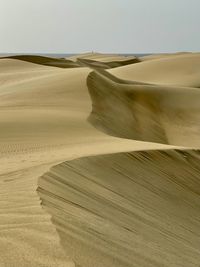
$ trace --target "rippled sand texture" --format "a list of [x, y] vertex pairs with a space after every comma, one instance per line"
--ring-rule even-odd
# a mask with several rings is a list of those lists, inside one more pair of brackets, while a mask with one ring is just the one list
[[176, 150], [162, 151], [156, 151], [130, 152], [87, 157], [65, 162], [54, 167], [40, 179], [39, 190], [44, 205], [52, 215], [52, 220], [56, 227], [60, 237], [61, 243], [74, 259], [83, 266], [194, 266], [198, 266], [200, 257], [199, 247], [200, 243], [199, 231], [200, 227], [199, 223], [200, 205], [199, 199], [200, 189], [200, 169], [199, 162], [200, 156], [199, 152], [189, 150], [184, 152]]
[[35, 56], [19, 56], [0, 59], [0, 250], [0, 266], [11, 267], [46, 266], [117, 267], [140, 266], [144, 267], [157, 266], [192, 267], [199, 266], [200, 258], [200, 194], [199, 190], [200, 180], [199, 130], [200, 126], [200, 53], [186, 53], [150, 56], [140, 58], [92, 53], [64, 59], [57, 59]]

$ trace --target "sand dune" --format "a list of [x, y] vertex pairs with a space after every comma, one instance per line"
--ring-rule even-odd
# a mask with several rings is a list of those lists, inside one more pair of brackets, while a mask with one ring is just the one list
[[123, 79], [129, 79], [137, 81], [145, 82], [149, 83], [171, 85], [180, 86], [195, 87], [200, 88], [200, 53], [189, 53], [178, 56], [174, 56], [153, 60], [142, 62], [138, 64], [130, 65], [115, 69], [110, 72], [118, 76]]
[[119, 67], [131, 64], [138, 63], [140, 62], [139, 59], [135, 58], [129, 59], [120, 60], [104, 62], [89, 59], [81, 58], [79, 59], [78, 57], [77, 61], [84, 66], [87, 66], [93, 68], [93, 67], [98, 68], [107, 69]]
[[[0, 217], [0, 266], [5, 267], [46, 267], [52, 266], [65, 267], [144, 266], [170, 266], [191, 267], [198, 266], [200, 260], [198, 231], [200, 226], [198, 218], [199, 210], [199, 151], [198, 129], [199, 125], [199, 54], [178, 55], [121, 66], [131, 58], [115, 55], [105, 55], [92, 53], [68, 59], [75, 61], [79, 58], [84, 58], [85, 65], [78, 68], [62, 68], [47, 66], [43, 58], [15, 58], [0, 59], [0, 178]], [[120, 66], [108, 71], [99, 66], [119, 62]], [[189, 146], [194, 149], [185, 150]]]
[[15, 59], [20, 60], [37, 64], [48, 66], [64, 68], [73, 68], [80, 67], [78, 64], [72, 61], [67, 59], [55, 58], [48, 57], [44, 56], [30, 55], [13, 55], [15, 56], [3, 57], [6, 58]]
[[9, 91], [4, 89], [4, 86], [17, 84], [22, 83], [25, 81], [28, 81], [51, 75], [52, 73], [52, 75], [56, 73], [56, 69], [55, 68], [47, 67], [36, 64], [34, 64], [27, 62], [19, 60], [11, 59], [0, 59], [0, 92], [3, 91], [7, 92]]
[[77, 56], [68, 57], [65, 59], [74, 60], [72, 61], [77, 61], [77, 59], [85, 59], [92, 60], [100, 62], [104, 62], [105, 63], [113, 61], [113, 62], [118, 61], [134, 60], [138, 60], [137, 57], [133, 56], [128, 56], [113, 54], [105, 54], [93, 52], [89, 53], [85, 53], [76, 55]]
[[153, 266], [174, 266], [179, 267], [198, 266], [200, 257], [199, 247], [200, 243], [199, 236], [200, 225], [199, 220], [200, 207], [199, 202], [200, 171], [199, 164], [199, 152], [170, 150], [166, 151], [132, 152], [88, 157], [65, 162], [54, 167], [39, 179], [39, 194], [45, 207], [52, 216], [52, 221], [55, 225], [59, 234], [61, 242], [66, 252], [70, 253], [78, 266], [97, 267]]
[[20, 60], [23, 61], [41, 65], [54, 67], [65, 68], [74, 68], [87, 66], [89, 65], [94, 66], [105, 69], [114, 68], [140, 62], [140, 61], [137, 57], [131, 56], [126, 56], [128, 57], [122, 56], [110, 55], [110, 56], [102, 54], [84, 54], [77, 57], [59, 58], [53, 58], [44, 56], [30, 55], [15, 55], [6, 57], [2, 57], [1, 60], [10, 59]]
[[181, 56], [182, 55], [191, 54], [191, 52], [179, 52], [175, 53], [165, 53], [153, 54], [142, 56], [139, 57], [140, 60], [143, 61], [158, 59], [164, 58], [167, 57]]
[[139, 84], [135, 83], [131, 84], [116, 83], [114, 79], [109, 79], [98, 72], [94, 72], [88, 76], [88, 86], [92, 101], [92, 111], [89, 120], [94, 126], [112, 135], [127, 138], [138, 140], [185, 146], [200, 147], [199, 133], [200, 131], [200, 91], [196, 88], [177, 87]]

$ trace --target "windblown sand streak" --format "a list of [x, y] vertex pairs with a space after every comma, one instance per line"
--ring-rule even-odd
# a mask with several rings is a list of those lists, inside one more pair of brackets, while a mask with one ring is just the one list
[[142, 84], [123, 82], [118, 83], [117, 79], [111, 79], [97, 72], [90, 74], [87, 80], [88, 86], [92, 101], [92, 111], [89, 120], [93, 125], [112, 135], [127, 138], [138, 140], [170, 144], [174, 145], [200, 147], [199, 135], [200, 129], [200, 89], [183, 87], [161, 86], [150, 84]]
[[21, 56], [14, 58], [0, 59], [0, 158], [1, 162], [0, 175], [0, 266], [5, 267], [55, 267], [108, 267], [138, 267], [162, 266], [199, 267], [200, 257], [199, 249], [200, 245], [199, 166], [199, 130], [200, 116], [199, 112], [200, 62], [199, 53], [193, 53], [147, 58], [143, 63], [132, 57], [91, 53], [65, 59], [53, 59], [45, 57]]
[[199, 248], [200, 244], [199, 234], [200, 226], [199, 216], [200, 208], [199, 200], [200, 172], [199, 163], [200, 155], [198, 151], [187, 150], [187, 151], [170, 150], [163, 151], [134, 152], [87, 157], [65, 162], [54, 167], [39, 179], [39, 193], [43, 205], [49, 212], [60, 236], [61, 243], [66, 250], [79, 265], [91, 267], [95, 266], [99, 267], [104, 266], [178, 266], [176, 267], [198, 266], [200, 258]]

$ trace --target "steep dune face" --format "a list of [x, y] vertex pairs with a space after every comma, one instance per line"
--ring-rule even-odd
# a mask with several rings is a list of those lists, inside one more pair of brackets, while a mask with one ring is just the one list
[[0, 197], [1, 201], [0, 210], [0, 266], [43, 267], [74, 267], [74, 263], [69, 258], [69, 252], [65, 251], [60, 243], [55, 227], [50, 221], [51, 215], [41, 207], [39, 197], [36, 191], [37, 187], [38, 177], [47, 172], [50, 167], [63, 161], [83, 156], [120, 152], [132, 150], [163, 148], [168, 146], [145, 143], [109, 136], [99, 131], [87, 122], [87, 118], [91, 110], [91, 102], [86, 83], [87, 77], [91, 70], [87, 68], [62, 69], [49, 67], [14, 59], [0, 59], [0, 66], [0, 160]]
[[134, 84], [119, 83], [106, 77], [99, 73], [94, 72], [89, 75], [87, 82], [92, 101], [92, 111], [89, 120], [94, 126], [112, 135], [131, 139], [177, 145], [184, 146], [200, 146], [199, 134], [200, 130], [200, 93], [199, 89], [193, 88], [161, 86], [155, 85], [149, 85], [133, 83]]
[[[79, 145], [88, 146], [90, 151], [90, 144], [94, 144], [92, 150], [94, 150], [95, 145], [99, 145], [102, 143], [110, 143], [110, 147], [114, 147], [117, 143], [121, 146], [130, 147], [130, 145], [134, 147], [139, 144], [135, 141], [125, 140], [111, 137], [97, 130], [87, 122], [87, 118], [91, 110], [91, 102], [86, 83], [86, 79], [91, 70], [87, 68], [68, 69], [66, 70], [43, 66], [45, 74], [41, 76], [37, 68], [37, 76], [35, 73], [35, 64], [14, 60], [13, 65], [17, 64], [16, 61], [19, 62], [19, 69], [22, 64], [28, 65], [31, 73], [31, 66], [33, 66], [33, 77], [19, 80], [14, 80], [15, 74], [14, 71], [13, 83], [1, 86], [0, 91], [0, 99], [1, 97], [0, 107], [1, 111], [0, 116], [1, 129], [0, 134], [0, 151], [12, 151], [31, 150], [35, 151], [43, 149], [46, 151], [50, 149], [61, 148], [68, 146], [72, 148]], [[148, 148], [150, 144], [141, 144], [142, 147]]]
[[[180, 60], [181, 64], [191, 62], [182, 66], [166, 61], [166, 67], [161, 59], [147, 66], [145, 62], [124, 66], [107, 71], [97, 66], [74, 68], [57, 68], [16, 59], [0, 59], [0, 200], [0, 266], [43, 267], [72, 267], [76, 266], [87, 267], [120, 267], [149, 266], [198, 267], [200, 261], [199, 248], [199, 152], [171, 146], [167, 144], [199, 147], [198, 133], [199, 129], [199, 89], [191, 86], [198, 87], [198, 61], [191, 59]], [[115, 55], [92, 54], [90, 58], [101, 63], [126, 60]], [[38, 182], [39, 177], [38, 195], [36, 191]], [[92, 110], [89, 123], [87, 119]], [[157, 76], [153, 73], [159, 69]]]
[[199, 237], [200, 225], [199, 219], [200, 207], [200, 193], [199, 189], [200, 183], [199, 152], [187, 150], [187, 151], [170, 150], [168, 151], [157, 151], [135, 152], [105, 155], [76, 159], [72, 161], [68, 161], [54, 167], [39, 179], [39, 193], [43, 205], [52, 216], [52, 221], [56, 226], [62, 244], [66, 252], [70, 252], [77, 265], [91, 267], [135, 267], [165, 266], [180, 267], [193, 267], [198, 266], [200, 259], [199, 247], [200, 243]]
[[[0, 197], [1, 201], [0, 210], [0, 266], [45, 267], [43, 266], [62, 267], [74, 267], [74, 263], [70, 261], [67, 256], [63, 251], [59, 243], [59, 239], [55, 229], [50, 220], [50, 216], [43, 210], [40, 204], [40, 200], [36, 192], [38, 176], [42, 175], [45, 172], [54, 164], [65, 159], [67, 152], [71, 157], [77, 148], [70, 150], [70, 136], [76, 136], [72, 132], [73, 125], [77, 122], [77, 124], [74, 128], [76, 132], [81, 125], [79, 115], [87, 117], [88, 112], [83, 113], [84, 105], [79, 100], [75, 103], [72, 98], [70, 92], [75, 86], [79, 91], [75, 93], [74, 100], [77, 93], [84, 100], [82, 92], [88, 72], [83, 68], [78, 81], [75, 73], [66, 74], [65, 70], [38, 65], [13, 59], [4, 59], [0, 60], [1, 71], [0, 80], [3, 81], [0, 88], [0, 178]], [[70, 102], [73, 107], [74, 115], [70, 115]], [[66, 84], [70, 85], [69, 90], [65, 93]], [[81, 138], [74, 138], [80, 142]], [[68, 120], [68, 128], [66, 125], [66, 120]], [[72, 128], [69, 127], [71, 122]], [[62, 99], [65, 98], [66, 102]]]
[[16, 154], [12, 152], [7, 151], [7, 157], [0, 152], [0, 160], [1, 164], [0, 169], [0, 249], [0, 267], [13, 267], [17, 266], [28, 267], [28, 266], [39, 267], [49, 266], [56, 267], [74, 267], [73, 263], [63, 251], [60, 245], [59, 239], [55, 229], [50, 220], [50, 215], [43, 210], [40, 205], [41, 201], [36, 192], [37, 186], [37, 177], [41, 175], [48, 170], [50, 166], [42, 164], [41, 154], [37, 154], [34, 161], [38, 163], [34, 165], [33, 159], [29, 150], [24, 152], [24, 157], [22, 158], [20, 154]]

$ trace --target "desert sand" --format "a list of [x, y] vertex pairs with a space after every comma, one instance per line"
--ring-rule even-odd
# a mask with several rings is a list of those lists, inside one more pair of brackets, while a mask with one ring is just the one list
[[199, 150], [200, 146], [200, 53], [165, 54], [142, 58], [94, 53], [88, 53], [64, 59], [57, 59], [28, 55], [0, 58], [0, 249], [0, 267], [76, 267], [169, 267], [199, 267], [200, 257], [200, 154]]

